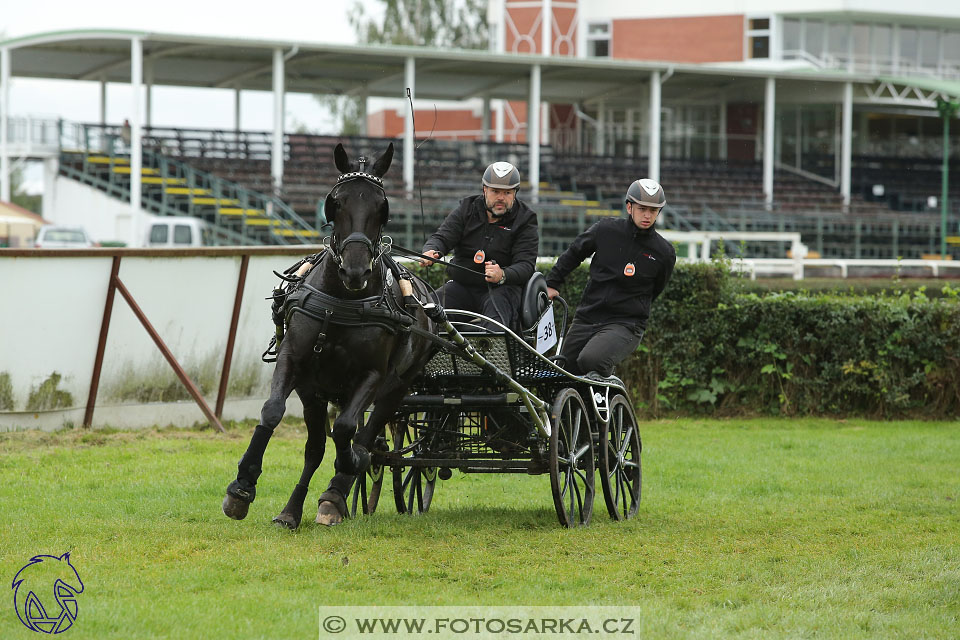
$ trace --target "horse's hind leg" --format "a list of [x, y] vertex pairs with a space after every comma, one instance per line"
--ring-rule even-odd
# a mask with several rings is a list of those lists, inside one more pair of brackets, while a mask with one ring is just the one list
[[231, 518], [240, 520], [246, 517], [250, 504], [254, 501], [256, 493], [256, 483], [260, 475], [263, 455], [274, 430], [284, 415], [286, 400], [293, 388], [294, 375], [292, 358], [287, 354], [281, 351], [271, 383], [271, 395], [264, 404], [261, 413], [261, 422], [255, 429], [248, 448], [238, 464], [237, 478], [228, 486], [222, 506], [223, 513]]
[[[407, 387], [397, 378], [391, 377], [388, 383], [389, 387], [380, 393], [376, 399], [374, 408], [366, 424], [360, 427], [354, 439], [354, 444], [366, 451], [371, 451], [376, 437], [391, 418], [402, 401]], [[346, 509], [345, 498], [349, 493], [356, 476], [338, 470], [331, 480], [327, 490], [320, 496], [316, 523], [332, 525], [342, 522]], [[367, 464], [357, 473], [365, 473]]]
[[307, 438], [304, 451], [304, 467], [298, 483], [294, 489], [286, 505], [278, 516], [273, 519], [274, 523], [290, 529], [297, 529], [301, 521], [304, 502], [308, 492], [309, 483], [323, 458], [326, 443], [327, 401], [318, 399], [314, 389], [303, 390], [298, 387], [297, 391], [303, 403], [304, 419], [307, 429]]

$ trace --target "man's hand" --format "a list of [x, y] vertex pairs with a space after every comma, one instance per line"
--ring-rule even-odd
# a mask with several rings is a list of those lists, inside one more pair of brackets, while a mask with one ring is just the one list
[[[423, 267], [428, 267], [432, 266], [435, 262], [435, 260], [430, 260], [426, 258], [419, 258], [419, 265]], [[442, 256], [438, 251], [434, 250], [425, 251], [423, 255], [431, 256], [433, 258], [438, 260]]]
[[548, 286], [547, 291], [550, 300], [551, 299], [552, 300], [559, 296], [559, 292], [558, 290]]
[[485, 280], [490, 283], [497, 284], [501, 281], [504, 276], [503, 269], [493, 261], [487, 261], [485, 264]]

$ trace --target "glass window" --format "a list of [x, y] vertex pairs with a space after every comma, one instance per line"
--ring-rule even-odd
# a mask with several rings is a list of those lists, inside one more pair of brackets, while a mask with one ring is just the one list
[[888, 63], [892, 54], [892, 29], [890, 25], [882, 24], [877, 24], [873, 26], [873, 39], [872, 41], [873, 55], [880, 63]]
[[177, 224], [174, 229], [174, 244], [179, 245], [190, 245], [192, 240], [192, 232], [191, 227], [187, 225]]
[[762, 18], [758, 19], [750, 19], [750, 30], [769, 30], [770, 26], [770, 22], [769, 18]]
[[848, 52], [849, 39], [848, 30], [849, 25], [845, 23], [830, 23], [828, 29], [828, 46], [827, 50], [830, 54], [846, 59]]
[[943, 52], [944, 61], [960, 62], [960, 31], [948, 31], [944, 33]]
[[801, 22], [797, 19], [783, 19], [783, 37], [782, 39], [784, 51], [797, 51], [801, 49]]
[[868, 62], [870, 55], [870, 25], [861, 23], [853, 25], [852, 30], [853, 51], [854, 59], [859, 62], [864, 63]]
[[914, 66], [917, 60], [918, 40], [917, 28], [901, 26], [899, 32], [899, 41], [900, 45], [899, 58], [901, 62], [906, 62], [909, 67]]
[[922, 67], [932, 68], [936, 68], [939, 62], [939, 31], [935, 29], [920, 29], [919, 34], [920, 63]]
[[610, 22], [604, 22], [591, 22], [587, 24], [587, 30], [586, 55], [589, 57], [610, 57]]
[[750, 58], [755, 59], [764, 59], [769, 58], [769, 36], [754, 36], [750, 37]]
[[151, 227], [149, 242], [152, 244], [165, 244], [168, 239], [168, 228], [166, 224], [156, 224]]
[[815, 57], [820, 58], [823, 52], [824, 36], [824, 27], [822, 22], [818, 20], [808, 20], [805, 24], [804, 50]]

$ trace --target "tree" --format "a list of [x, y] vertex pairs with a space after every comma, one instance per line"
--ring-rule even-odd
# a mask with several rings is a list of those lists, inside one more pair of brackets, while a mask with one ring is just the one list
[[[486, 20], [487, 0], [373, 0], [383, 10], [369, 14], [359, 0], [355, 0], [348, 14], [348, 19], [355, 32], [360, 43], [423, 46], [442, 48], [483, 49], [488, 47], [489, 30]], [[340, 121], [341, 135], [358, 135], [361, 130], [362, 98], [353, 96], [323, 95], [317, 97], [318, 101], [329, 108], [336, 119]]]
[[23, 172], [22, 167], [16, 165], [11, 172], [11, 199], [12, 203], [24, 208], [40, 215], [42, 206], [42, 196], [28, 194], [23, 187]]

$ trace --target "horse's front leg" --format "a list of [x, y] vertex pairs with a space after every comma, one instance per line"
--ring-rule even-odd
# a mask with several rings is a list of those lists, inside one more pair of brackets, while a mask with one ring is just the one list
[[288, 351], [281, 351], [271, 383], [271, 394], [263, 406], [261, 413], [261, 421], [255, 429], [249, 445], [238, 465], [238, 473], [236, 479], [228, 486], [222, 506], [223, 513], [231, 518], [240, 520], [246, 517], [250, 504], [254, 501], [256, 493], [256, 483], [261, 473], [263, 455], [274, 430], [284, 415], [286, 400], [294, 388], [294, 362]]
[[324, 455], [327, 434], [326, 429], [328, 412], [327, 401], [318, 397], [316, 389], [312, 386], [307, 387], [297, 386], [297, 392], [303, 403], [303, 415], [307, 430], [307, 438], [304, 450], [304, 467], [298, 483], [295, 487], [285, 507], [272, 521], [277, 524], [290, 529], [297, 529], [302, 519], [303, 506], [308, 492], [309, 484]]
[[352, 441], [364, 412], [372, 401], [381, 376], [379, 372], [372, 371], [363, 377], [350, 401], [343, 407], [339, 416], [334, 420], [332, 434], [336, 450], [335, 466], [336, 474], [327, 489], [320, 497], [318, 507], [317, 523], [331, 525], [340, 523], [347, 514], [346, 498], [356, 476], [369, 466], [370, 456], [368, 448], [361, 445], [354, 445]]

